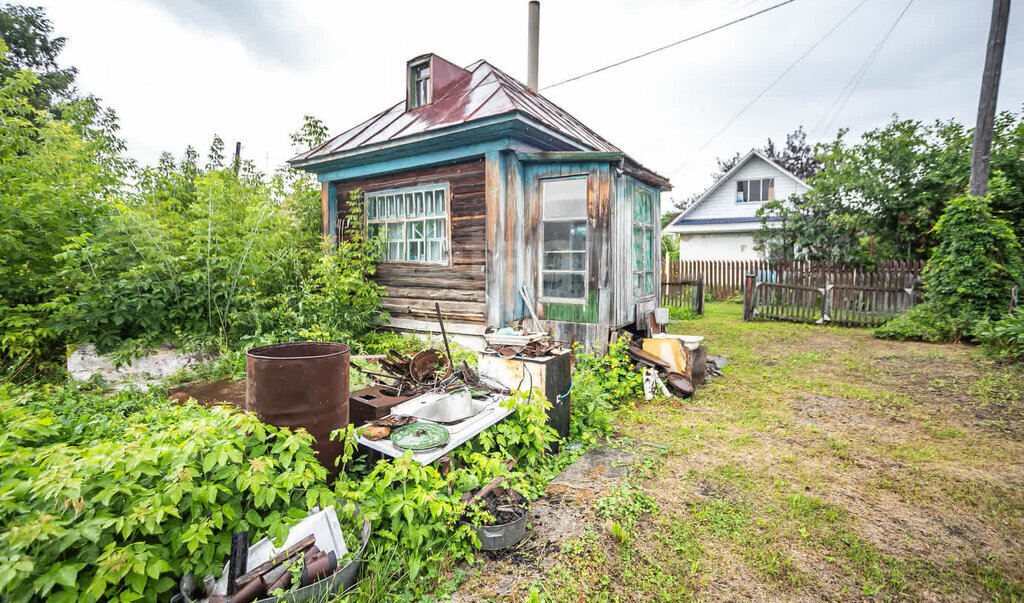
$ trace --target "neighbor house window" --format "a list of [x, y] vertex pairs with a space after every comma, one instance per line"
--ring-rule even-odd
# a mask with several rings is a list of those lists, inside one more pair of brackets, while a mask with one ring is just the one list
[[447, 201], [448, 195], [447, 184], [370, 193], [365, 194], [368, 231], [370, 238], [382, 237], [386, 243], [382, 260], [390, 262], [410, 262], [447, 263], [449, 259], [449, 243]]
[[409, 108], [415, 108], [430, 103], [430, 69], [429, 59], [409, 66]]
[[543, 228], [541, 273], [542, 277], [541, 296], [546, 299], [563, 300], [585, 300], [587, 292], [587, 199], [588, 181], [587, 177], [542, 180], [542, 210]]
[[635, 186], [633, 196], [632, 226], [633, 274], [633, 295], [637, 298], [650, 296], [654, 294], [654, 288], [655, 218], [656, 214], [654, 193], [647, 189]]
[[737, 181], [737, 202], [757, 202], [770, 201], [774, 200], [774, 178], [761, 179], [743, 180]]

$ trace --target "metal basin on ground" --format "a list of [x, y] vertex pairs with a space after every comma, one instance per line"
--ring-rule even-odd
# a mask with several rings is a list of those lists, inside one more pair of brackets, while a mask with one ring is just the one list
[[481, 550], [490, 551], [500, 550], [518, 544], [525, 536], [528, 512], [524, 511], [520, 517], [508, 523], [488, 526], [481, 526], [465, 523], [473, 528], [481, 542]]

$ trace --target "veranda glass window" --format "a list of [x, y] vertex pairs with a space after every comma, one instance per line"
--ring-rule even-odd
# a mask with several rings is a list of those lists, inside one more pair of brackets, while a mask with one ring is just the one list
[[585, 300], [587, 295], [587, 189], [588, 181], [586, 176], [542, 181], [543, 228], [541, 278], [541, 295], [543, 299]]
[[653, 191], [635, 186], [633, 197], [632, 237], [633, 269], [633, 294], [635, 298], [646, 297], [654, 295], [654, 279], [653, 275], [655, 246], [654, 244], [656, 211]]
[[385, 245], [383, 261], [400, 262], [448, 263], [450, 246], [448, 228], [447, 185], [434, 186], [369, 193], [365, 195], [368, 229], [369, 236], [383, 238]]

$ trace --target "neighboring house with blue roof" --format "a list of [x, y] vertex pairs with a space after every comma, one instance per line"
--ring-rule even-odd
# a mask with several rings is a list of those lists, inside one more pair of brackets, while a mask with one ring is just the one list
[[679, 243], [680, 258], [686, 260], [740, 260], [763, 259], [763, 254], [755, 250], [753, 235], [761, 226], [761, 220], [756, 214], [766, 201], [784, 200], [795, 194], [805, 193], [811, 188], [808, 184], [757, 150], [752, 150], [664, 229], [665, 234], [676, 236]]

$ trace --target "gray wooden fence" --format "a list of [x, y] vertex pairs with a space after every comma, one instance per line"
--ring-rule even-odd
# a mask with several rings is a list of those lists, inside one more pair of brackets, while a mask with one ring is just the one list
[[786, 264], [758, 272], [750, 272], [745, 276], [744, 297], [744, 320], [780, 320], [809, 323], [875, 327], [904, 311], [918, 302], [920, 274], [924, 261], [892, 261], [881, 265], [871, 272], [836, 264], [808, 263]]
[[695, 313], [703, 315], [704, 309], [705, 292], [703, 275], [699, 274], [693, 275], [684, 274], [678, 264], [663, 264], [662, 277], [661, 306], [666, 307], [691, 307]]

